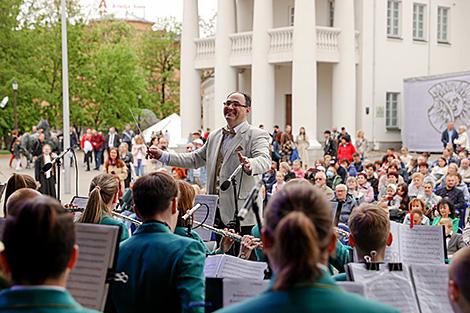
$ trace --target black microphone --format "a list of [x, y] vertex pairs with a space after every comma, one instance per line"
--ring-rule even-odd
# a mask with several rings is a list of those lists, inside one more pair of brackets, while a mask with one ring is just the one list
[[51, 169], [53, 165], [54, 164], [60, 159], [64, 157], [66, 153], [68, 153], [71, 149], [71, 147], [70, 147], [65, 150], [51, 162], [48, 163], [43, 166], [41, 170], [43, 171], [41, 172], [45, 172]]
[[226, 181], [225, 181], [221, 184], [220, 188], [222, 191], [226, 191], [231, 185], [232, 181], [234, 178], [242, 168], [243, 166], [243, 164], [240, 164], [233, 172]]
[[238, 217], [240, 220], [244, 220], [246, 216], [248, 213], [253, 201], [256, 201], [256, 199], [260, 190], [260, 189], [263, 185], [263, 180], [259, 180], [252, 189], [242, 208], [239, 210]]

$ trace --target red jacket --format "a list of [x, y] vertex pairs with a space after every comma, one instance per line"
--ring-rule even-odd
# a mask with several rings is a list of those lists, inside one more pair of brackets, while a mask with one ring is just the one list
[[345, 145], [340, 144], [338, 148], [338, 152], [337, 157], [338, 155], [338, 161], [341, 162], [341, 160], [346, 159], [350, 162], [354, 161], [352, 156], [356, 151], [355, 147], [350, 142]]
[[99, 134], [92, 136], [92, 144], [95, 151], [99, 151], [102, 150], [103, 144], [104, 146], [105, 139], [103, 135]]

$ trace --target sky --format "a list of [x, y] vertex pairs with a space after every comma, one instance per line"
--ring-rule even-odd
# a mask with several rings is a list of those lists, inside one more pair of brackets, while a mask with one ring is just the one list
[[[162, 17], [175, 17], [177, 21], [182, 21], [183, 3], [184, 0], [105, 0], [108, 12], [109, 13], [113, 13], [117, 16], [125, 16], [127, 10], [131, 14], [152, 21], [156, 21]], [[204, 19], [209, 19], [215, 14], [217, 5], [217, 0], [199, 0], [199, 16]], [[92, 16], [96, 12], [99, 5], [102, 0], [80, 0], [86, 12], [91, 12]]]

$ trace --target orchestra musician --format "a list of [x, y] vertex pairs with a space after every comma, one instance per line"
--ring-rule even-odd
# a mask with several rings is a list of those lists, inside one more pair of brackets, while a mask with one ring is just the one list
[[453, 309], [454, 313], [470, 313], [470, 280], [468, 279], [470, 276], [470, 247], [467, 247], [460, 250], [455, 254], [449, 267], [449, 280], [448, 284], [449, 288], [448, 294], [451, 305]]
[[130, 236], [128, 227], [121, 221], [116, 220], [112, 216], [112, 211], [116, 204], [118, 199], [119, 183], [114, 176], [110, 174], [103, 173], [93, 178], [90, 184], [89, 191], [89, 198], [85, 209], [79, 219], [79, 223], [88, 223], [119, 226], [120, 228], [120, 240], [121, 242], [129, 238]]
[[3, 268], [11, 277], [14, 286], [0, 293], [0, 311], [12, 313], [34, 313], [38, 312], [49, 313], [92, 313], [97, 311], [86, 309], [76, 302], [65, 288], [68, 275], [76, 263], [78, 255], [78, 247], [75, 243], [75, 232], [72, 217], [64, 211], [59, 202], [47, 196], [38, 196], [38, 197], [15, 202], [11, 209], [16, 214], [8, 216], [3, 234], [3, 242], [6, 249], [0, 253], [0, 261]]
[[[197, 168], [207, 166], [207, 194], [219, 194], [219, 206], [216, 212], [216, 225], [220, 228], [224, 228], [238, 220], [235, 216], [235, 202], [232, 185], [225, 191], [220, 189], [220, 185], [227, 180], [239, 165], [243, 163], [243, 169], [235, 177], [238, 189], [237, 200], [238, 205], [240, 209], [251, 190], [261, 178], [261, 174], [267, 171], [271, 165], [269, 146], [270, 137], [267, 131], [248, 124], [247, 119], [251, 111], [251, 98], [246, 94], [239, 92], [232, 92], [223, 104], [223, 112], [227, 125], [211, 132], [204, 146], [194, 151], [187, 153], [171, 153], [160, 149], [156, 146], [151, 146], [148, 152], [151, 157], [157, 159], [167, 165], [185, 168]], [[255, 223], [255, 217], [251, 211], [241, 223], [241, 234], [250, 234], [252, 227]], [[259, 207], [262, 208], [261, 192], [258, 199]]]
[[[8, 180], [6, 184], [5, 190], [4, 205], [3, 209], [4, 211], [4, 217], [6, 217], [8, 212], [6, 207], [9, 197], [16, 191], [23, 188], [27, 188], [36, 190], [37, 189], [37, 185], [33, 177], [30, 176], [25, 174], [21, 174], [13, 173], [11, 177]], [[0, 196], [1, 198], [1, 193]]]
[[133, 195], [135, 206], [135, 211], [143, 222], [136, 230], [131, 238], [120, 244], [116, 272], [126, 272], [128, 276], [128, 282], [124, 284], [118, 284], [112, 285], [110, 294], [114, 310], [119, 313], [132, 313], [161, 312], [170, 313], [183, 312], [200, 313], [204, 312], [205, 286], [204, 269], [205, 257], [204, 248], [201, 243], [196, 240], [178, 235], [173, 233], [177, 223], [178, 215], [177, 202], [178, 188], [173, 178], [164, 173], [156, 172], [142, 176], [137, 179], [133, 186]]
[[397, 310], [382, 304], [365, 299], [358, 295], [346, 292], [337, 285], [328, 272], [326, 267], [329, 253], [335, 249], [336, 237], [333, 227], [333, 222], [328, 201], [321, 191], [313, 186], [308, 181], [301, 179], [294, 179], [289, 182], [277, 193], [270, 200], [264, 214], [265, 224], [261, 232], [264, 246], [264, 251], [270, 260], [273, 272], [273, 278], [271, 286], [267, 291], [254, 298], [216, 312], [222, 313], [293, 312], [299, 313], [308, 312], [337, 312], [348, 313], [352, 312], [371, 313], [399, 312]]

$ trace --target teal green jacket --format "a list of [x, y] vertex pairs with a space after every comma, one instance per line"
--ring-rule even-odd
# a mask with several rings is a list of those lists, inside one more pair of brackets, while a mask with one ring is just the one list
[[178, 226], [177, 226], [174, 233], [181, 236], [194, 239], [195, 240], [199, 242], [204, 248], [203, 253], [204, 251], [205, 255], [212, 255], [216, 253], [214, 252], [209, 250], [209, 249], [197, 232], [196, 232], [193, 230], [191, 230], [191, 237], [188, 236], [188, 230], [186, 227]]
[[35, 289], [26, 289], [16, 290], [6, 289], [0, 293], [0, 312], [17, 313], [95, 313], [99, 311], [87, 309], [78, 304], [67, 291], [63, 291], [54, 289]]
[[314, 283], [308, 284], [302, 284], [285, 291], [274, 291], [270, 289], [254, 298], [238, 304], [216, 311], [222, 313], [258, 313], [262, 312], [277, 313], [321, 313], [330, 312], [353, 313], [397, 313], [400, 311], [380, 303], [368, 300], [358, 295], [346, 292], [338, 286], [336, 284], [328, 273], [324, 272], [323, 276]]
[[[454, 233], [458, 233], [459, 227], [459, 219], [457, 218], [451, 218], [452, 222], [452, 230]], [[435, 218], [434, 217], [432, 224], [433, 225], [438, 225], [440, 221], [442, 218], [443, 217], [439, 216]]]
[[173, 234], [168, 225], [155, 221], [147, 221], [138, 227], [131, 238], [121, 243], [116, 270], [118, 272], [125, 272], [128, 276], [128, 282], [124, 284], [113, 284], [111, 288], [111, 299], [117, 313], [130, 313], [163, 312], [167, 313], [182, 312], [191, 312], [204, 313], [205, 288], [204, 267], [205, 258], [204, 249], [199, 242], [193, 239]]
[[341, 241], [337, 240], [335, 257], [330, 257], [329, 260], [329, 265], [334, 267], [335, 268], [341, 273], [345, 272], [345, 265], [349, 263], [353, 262], [352, 255], [352, 247], [348, 246], [342, 244]]
[[129, 238], [130, 236], [128, 227], [122, 222], [119, 221], [111, 217], [111, 216], [106, 215], [104, 216], [103, 216], [100, 222], [100, 224], [106, 225], [119, 226], [121, 230], [120, 241], [121, 242]]

